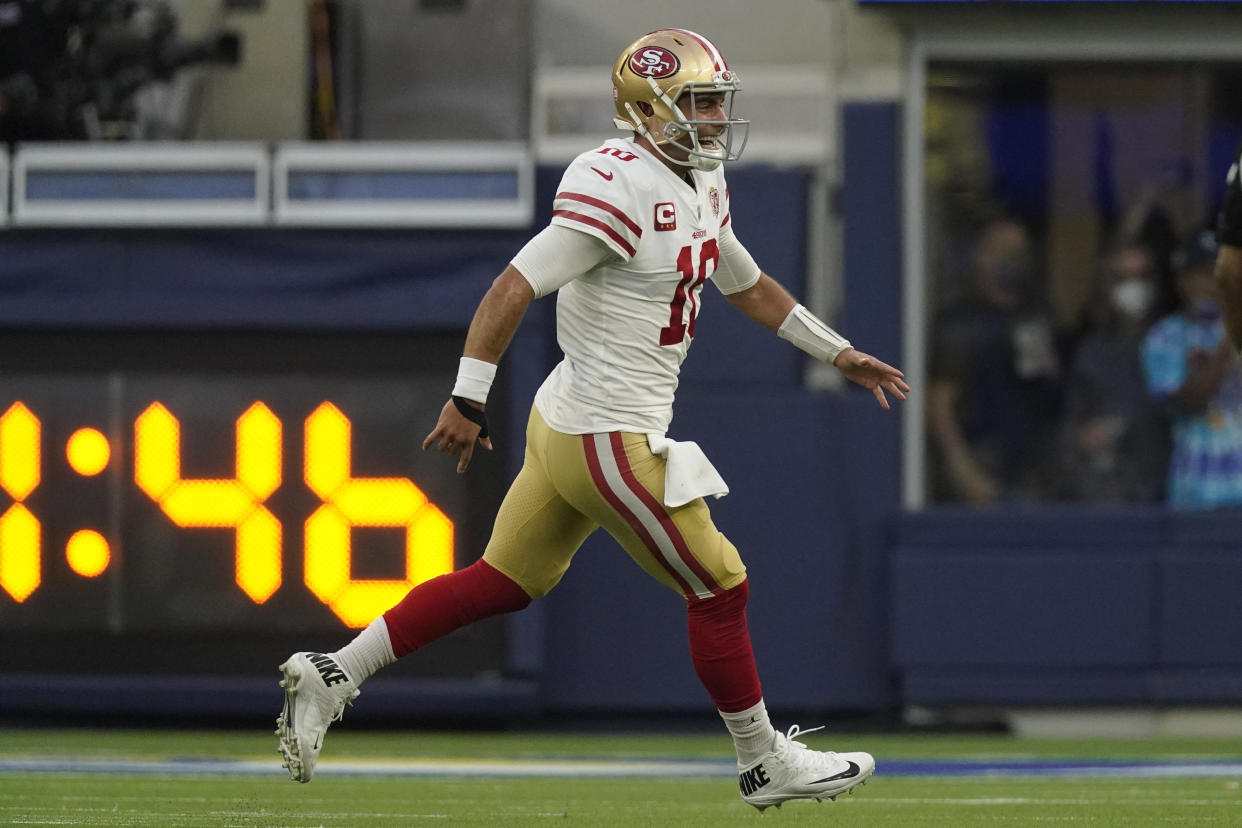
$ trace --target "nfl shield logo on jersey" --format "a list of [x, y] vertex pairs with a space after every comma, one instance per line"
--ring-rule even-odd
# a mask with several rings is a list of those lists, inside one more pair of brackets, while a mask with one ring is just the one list
[[718, 189], [714, 186], [709, 188], [709, 199], [712, 211], [713, 217], [719, 218], [720, 201]]

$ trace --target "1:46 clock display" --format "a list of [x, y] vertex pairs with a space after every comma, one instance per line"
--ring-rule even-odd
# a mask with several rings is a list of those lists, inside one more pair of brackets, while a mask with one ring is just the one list
[[[290, 606], [304, 605], [307, 593], [345, 627], [361, 627], [399, 600], [411, 586], [454, 568], [457, 518], [465, 500], [464, 484], [435, 455], [420, 453], [418, 443], [442, 402], [444, 382], [414, 377], [266, 376], [188, 378], [114, 373], [108, 377], [60, 376], [19, 377], [4, 382], [0, 402], [0, 619], [34, 622], [58, 596], [81, 605], [67, 614], [122, 628], [162, 625], [190, 627], [243, 622], [293, 589]], [[90, 591], [68, 586], [68, 574], [102, 585]]]

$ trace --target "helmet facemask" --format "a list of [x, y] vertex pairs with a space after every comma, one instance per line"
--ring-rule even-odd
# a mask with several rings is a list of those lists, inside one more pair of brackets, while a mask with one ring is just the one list
[[[639, 101], [639, 107], [650, 112], [640, 112], [630, 103], [624, 104], [629, 119], [615, 119], [619, 128], [632, 130], [649, 139], [658, 153], [671, 163], [704, 171], [715, 170], [722, 162], [738, 160], [748, 139], [749, 120], [732, 117], [733, 98], [740, 85], [735, 72], [724, 70], [713, 73], [711, 82], [687, 82], [673, 90], [665, 91], [654, 78], [645, 78], [651, 89], [651, 101]], [[725, 116], [723, 120], [698, 118], [698, 97], [706, 94], [723, 95], [720, 107]], [[713, 139], [714, 147], [704, 145], [699, 133], [701, 126], [719, 127], [720, 131]], [[676, 158], [664, 149], [665, 144], [673, 144], [688, 154], [686, 159]], [[683, 101], [688, 104], [689, 116], [677, 104]]]

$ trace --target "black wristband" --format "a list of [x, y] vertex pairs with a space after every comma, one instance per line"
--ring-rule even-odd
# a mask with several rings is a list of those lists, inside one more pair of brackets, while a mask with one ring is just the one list
[[489, 433], [486, 415], [483, 410], [475, 407], [465, 398], [460, 396], [454, 395], [452, 400], [459, 413], [472, 422], [480, 426], [481, 430], [478, 436], [479, 439], [489, 438]]

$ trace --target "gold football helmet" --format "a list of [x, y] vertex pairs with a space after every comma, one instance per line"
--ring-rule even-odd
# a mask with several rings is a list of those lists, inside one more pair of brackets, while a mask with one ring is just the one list
[[[613, 121], [619, 129], [630, 130], [649, 139], [663, 157], [673, 163], [706, 171], [714, 169], [723, 162], [739, 159], [747, 139], [749, 121], [732, 117], [733, 94], [740, 88], [737, 74], [730, 69], [718, 49], [702, 36], [684, 29], [662, 29], [644, 35], [625, 49], [616, 62], [612, 75], [617, 116]], [[723, 93], [721, 105], [725, 120], [702, 120], [694, 96], [706, 93]], [[685, 161], [671, 157], [662, 146], [671, 142], [690, 154]], [[699, 127], [705, 125], [720, 126], [720, 134], [701, 141]], [[683, 95], [689, 95], [689, 115], [684, 114], [677, 104]]]

